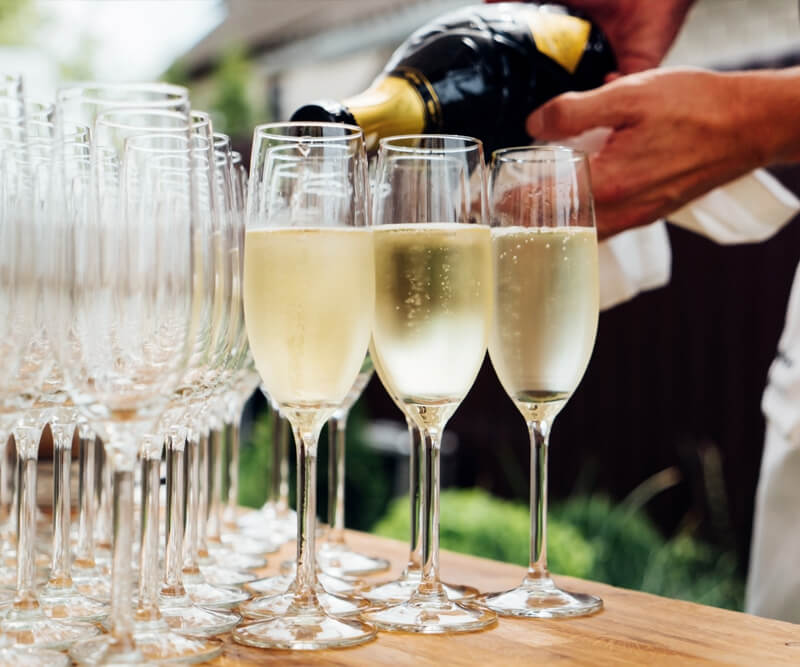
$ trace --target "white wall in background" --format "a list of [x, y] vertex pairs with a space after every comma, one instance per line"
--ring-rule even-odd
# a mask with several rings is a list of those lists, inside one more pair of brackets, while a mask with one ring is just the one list
[[389, 50], [371, 50], [350, 55], [336, 60], [299, 66], [286, 71], [279, 76], [282, 90], [280, 104], [282, 119], [287, 119], [297, 107], [312, 101], [326, 98], [337, 100], [364, 90], [384, 66], [390, 54]]
[[760, 56], [776, 55], [791, 49], [800, 50], [800, 12], [797, 0], [698, 0], [691, 11], [687, 22], [666, 59], [666, 64], [706, 66], [715, 65], [733, 65]]

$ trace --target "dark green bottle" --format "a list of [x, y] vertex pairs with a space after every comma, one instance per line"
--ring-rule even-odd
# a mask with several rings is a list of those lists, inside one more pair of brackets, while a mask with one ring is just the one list
[[437, 18], [411, 35], [395, 52], [380, 75], [365, 92], [341, 101], [322, 101], [302, 106], [292, 115], [292, 120], [343, 122], [359, 124], [364, 131], [368, 149], [374, 149], [379, 139], [384, 136], [425, 132], [443, 132], [473, 136], [483, 139], [487, 153], [496, 148], [531, 143], [523, 125], [529, 112], [558, 94], [571, 90], [585, 90], [601, 85], [608, 73], [616, 69], [615, 57], [607, 40], [598, 27], [560, 5], [509, 2], [496, 4], [469, 6]]

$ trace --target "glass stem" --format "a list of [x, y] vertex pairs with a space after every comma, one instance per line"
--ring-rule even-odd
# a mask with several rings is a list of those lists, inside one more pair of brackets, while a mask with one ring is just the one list
[[421, 453], [422, 438], [418, 429], [411, 420], [407, 419], [407, 423], [409, 435], [409, 487], [410, 509], [410, 551], [409, 558], [404, 575], [408, 576], [409, 572], [420, 572], [422, 559], [421, 528], [423, 517], [423, 508], [421, 495], [422, 489], [421, 465], [422, 457]]
[[422, 432], [423, 473], [422, 478], [422, 500], [423, 516], [421, 525], [422, 579], [414, 597], [447, 599], [439, 579], [439, 504], [441, 432], [437, 429], [429, 427]]
[[315, 591], [316, 573], [315, 548], [316, 526], [316, 491], [317, 445], [319, 429], [314, 433], [302, 433], [297, 427], [294, 432], [297, 449], [297, 488], [299, 496], [297, 506], [297, 571], [295, 589], [295, 594], [309, 604], [316, 606], [318, 604]]
[[112, 478], [113, 474], [110, 461], [103, 448], [103, 454], [99, 459], [99, 479], [100, 483], [99, 487], [98, 500], [96, 519], [96, 536], [95, 547], [104, 550], [111, 550], [111, 545], [107, 538], [111, 534], [112, 490], [113, 482]]
[[217, 423], [211, 431], [209, 439], [209, 445], [208, 449], [209, 459], [208, 463], [211, 480], [208, 490], [209, 515], [207, 525], [207, 541], [210, 543], [221, 544], [222, 513], [223, 465], [223, 436], [222, 425]]
[[80, 441], [79, 464], [79, 521], [77, 551], [74, 564], [77, 568], [89, 570], [95, 568], [94, 546], [95, 506], [94, 502], [97, 442], [93, 433], [82, 425], [79, 428]]
[[[24, 461], [17, 449], [16, 454], [15, 465], [14, 488], [13, 506], [14, 516], [14, 538], [16, 541], [16, 547], [19, 548], [20, 522], [21, 515], [20, 502], [20, 498]], [[16, 435], [14, 439], [16, 448]]]
[[115, 651], [127, 652], [132, 651], [134, 646], [133, 631], [133, 609], [131, 603], [133, 590], [132, 565], [132, 536], [131, 523], [134, 513], [134, 470], [135, 458], [123, 461], [121, 456], [114, 467], [110, 458], [106, 457], [106, 468], [112, 468], [113, 520], [112, 559], [111, 630], [115, 645]]
[[182, 568], [183, 536], [185, 512], [185, 469], [184, 464], [186, 433], [179, 429], [173, 432], [167, 444], [167, 504], [165, 522], [165, 571], [161, 594], [167, 596], [183, 597], [185, 593], [182, 583]]
[[198, 462], [199, 472], [197, 524], [197, 558], [199, 563], [209, 558], [207, 539], [207, 531], [209, 515], [209, 500], [212, 495], [210, 473], [210, 456], [211, 434], [215, 429], [205, 431], [200, 437], [198, 449]]
[[187, 577], [196, 577], [200, 575], [198, 560], [198, 517], [200, 470], [199, 451], [202, 447], [196, 434], [192, 433], [187, 440], [186, 447], [186, 465], [188, 476], [186, 480], [186, 514], [182, 576]]
[[[3, 539], [8, 538], [13, 533], [12, 526], [14, 522], [13, 505], [14, 486], [13, 483], [15, 471], [15, 445], [9, 445], [12, 441], [10, 436], [3, 441], [2, 450], [2, 458], [0, 461], [0, 503], [2, 503]], [[0, 438], [6, 434], [0, 433]]]
[[277, 507], [279, 516], [286, 514], [289, 509], [289, 461], [288, 456], [290, 423], [279, 411], [277, 415], [279, 433], [278, 443], [279, 447], [278, 452], [279, 458], [277, 468], [279, 472], [278, 487], [278, 498]]
[[145, 456], [142, 461], [141, 495], [141, 532], [139, 576], [138, 605], [136, 615], [138, 620], [155, 620], [160, 617], [158, 606], [158, 548], [159, 528], [160, 470], [161, 458], [160, 451], [158, 456]]
[[240, 428], [237, 413], [234, 413], [233, 421], [226, 423], [226, 451], [228, 455], [228, 480], [225, 515], [224, 517], [225, 523], [232, 527], [235, 526], [238, 507], [239, 469], [240, 443]]
[[333, 414], [328, 424], [329, 458], [328, 503], [328, 519], [329, 529], [326, 541], [332, 544], [344, 545], [345, 541], [344, 525], [345, 521], [345, 461], [346, 431], [348, 411], [340, 410]]
[[67, 588], [72, 587], [70, 555], [71, 499], [70, 479], [72, 444], [75, 428], [74, 424], [51, 424], [51, 431], [53, 438], [53, 454], [54, 460], [53, 485], [53, 539], [51, 569], [48, 581], [48, 587]]
[[530, 485], [530, 512], [531, 520], [530, 543], [530, 562], [526, 582], [531, 582], [549, 577], [547, 569], [546, 540], [547, 498], [547, 464], [549, 433], [549, 424], [544, 421], [532, 421], [528, 424], [531, 442]]
[[35, 540], [37, 465], [39, 438], [32, 428], [18, 428], [14, 433], [18, 454], [19, 467], [18, 502], [17, 581], [17, 588], [14, 606], [16, 610], [38, 608], [38, 603], [35, 592], [34, 574], [35, 554]]

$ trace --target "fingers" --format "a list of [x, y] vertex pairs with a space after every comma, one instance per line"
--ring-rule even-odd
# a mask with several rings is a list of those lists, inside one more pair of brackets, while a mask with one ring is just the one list
[[526, 125], [527, 132], [537, 140], [553, 140], [577, 135], [591, 128], [600, 127], [618, 128], [630, 122], [634, 117], [632, 109], [625, 104], [627, 95], [623, 94], [615, 82], [591, 91], [580, 93], [565, 93], [547, 102], [529, 115]]

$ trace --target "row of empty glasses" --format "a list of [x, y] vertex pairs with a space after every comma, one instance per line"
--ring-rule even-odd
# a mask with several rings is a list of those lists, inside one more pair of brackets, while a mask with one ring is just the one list
[[[238, 614], [222, 610], [250, 597], [239, 588], [212, 585], [204, 577], [252, 579], [255, 575], [214, 571], [215, 556], [229, 562], [220, 533], [207, 535], [206, 525], [221, 526], [222, 505], [212, 502], [206, 483], [220, 429], [236, 420], [247, 376], [252, 376], [241, 301], [241, 265], [246, 178], [226, 136], [213, 134], [208, 115], [190, 112], [186, 90], [169, 85], [75, 86], [59, 91], [55, 107], [25, 101], [20, 81], [2, 100], [2, 292], [3, 322], [2, 417], [3, 437], [12, 432], [18, 456], [16, 567], [16, 592], [0, 627], [6, 645], [70, 648], [77, 662], [206, 658], [218, 654], [222, 644], [192, 636], [212, 636], [230, 629], [241, 619]], [[54, 524], [52, 561], [46, 586], [37, 588], [35, 562], [37, 449], [44, 424], [49, 424], [54, 446]], [[103, 439], [105, 465], [100, 479], [112, 481], [113, 497], [102, 493], [99, 516], [113, 508], [113, 554], [106, 560], [94, 538], [95, 432]], [[80, 532], [74, 563], [70, 547], [70, 457], [76, 424], [81, 437]], [[159, 564], [159, 469], [165, 440], [168, 444], [169, 488], [163, 578]], [[142, 462], [141, 545], [138, 556], [138, 590], [133, 592], [133, 474], [137, 455]], [[111, 584], [101, 575], [110, 563]], [[209, 510], [217, 521], [204, 521]], [[101, 634], [101, 620], [111, 633]]]
[[[0, 622], [1, 663], [54, 664], [71, 659], [81, 664], [200, 662], [220, 655], [224, 632], [240, 643], [266, 648], [311, 649], [356, 645], [374, 638], [378, 630], [429, 633], [465, 632], [491, 626], [499, 615], [552, 617], [588, 614], [600, 609], [601, 600], [558, 590], [547, 572], [545, 550], [547, 436], [553, 419], [576, 387], [589, 361], [597, 324], [597, 247], [588, 169], [583, 155], [559, 148], [512, 149], [495, 153], [488, 171], [479, 140], [443, 135], [396, 137], [381, 141], [371, 198], [364, 141], [358, 127], [317, 123], [261, 125], [255, 129], [249, 177], [226, 135], [214, 133], [209, 115], [191, 109], [186, 89], [166, 84], [76, 85], [59, 90], [54, 106], [26, 101], [20, 79], [6, 76], [0, 84], [0, 436], [13, 436], [18, 465], [0, 464], [0, 504], [9, 511], [3, 535], [0, 581], [15, 585], [1, 601], [7, 610]], [[482, 596], [466, 582], [441, 583], [438, 557], [439, 451], [443, 429], [474, 381], [487, 348], [504, 388], [522, 412], [531, 434], [531, 566], [521, 588]], [[411, 551], [400, 579], [372, 584], [390, 563], [349, 549], [344, 532], [344, 437], [347, 414], [375, 371], [409, 424], [410, 452]], [[242, 513], [237, 506], [239, 425], [244, 403], [255, 390], [263, 391], [275, 411], [270, 496], [262, 509]], [[52, 537], [48, 562], [37, 562], [36, 461], [44, 425], [52, 433], [54, 483]], [[316, 512], [316, 454], [321, 427], [329, 422], [329, 525], [318, 530]], [[297, 560], [281, 564], [281, 574], [258, 579], [266, 555], [297, 536]], [[80, 442], [78, 523], [72, 547], [70, 475], [73, 436]], [[298, 455], [296, 516], [287, 502], [289, 425]], [[161, 468], [166, 470], [166, 507], [161, 508]]]

